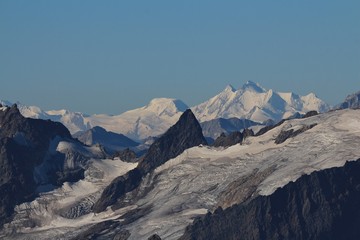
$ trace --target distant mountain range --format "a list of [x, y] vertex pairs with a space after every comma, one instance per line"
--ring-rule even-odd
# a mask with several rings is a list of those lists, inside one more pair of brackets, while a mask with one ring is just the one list
[[250, 120], [261, 123], [270, 119], [276, 121], [287, 118], [297, 113], [305, 113], [312, 110], [323, 112], [329, 110], [329, 105], [311, 93], [305, 96], [301, 96], [291, 92], [287, 93], [276, 92], [272, 90], [266, 90], [258, 84], [250, 81], [249, 81], [237, 90], [229, 84], [221, 93], [206, 101], [192, 108], [199, 121], [202, 122], [218, 118], [233, 118], [233, 117]]
[[[221, 118], [226, 120], [230, 118], [250, 120], [256, 124], [263, 123], [270, 120], [275, 122], [299, 113], [303, 114], [309, 111], [314, 110], [318, 112], [324, 112], [330, 109], [328, 104], [318, 98], [312, 93], [305, 96], [301, 96], [291, 92], [287, 93], [276, 92], [272, 90], [267, 90], [256, 83], [249, 81], [237, 90], [230, 85], [217, 95], [206, 101], [191, 108], [197, 119], [201, 122], [206, 122]], [[158, 136], [162, 134], [179, 119], [180, 115], [189, 107], [181, 100], [169, 98], [155, 98], [146, 106], [125, 112], [115, 116], [103, 114], [87, 115], [82, 113], [65, 110], [60, 110], [44, 111], [35, 106], [29, 106], [18, 104], [20, 111], [25, 117], [45, 119], [49, 119], [63, 123], [69, 130], [73, 134], [99, 126], [111, 132], [122, 134], [136, 141], [141, 141], [150, 137]], [[204, 133], [206, 137], [213, 137], [220, 134], [218, 129], [216, 134], [212, 133]], [[2, 104], [11, 105], [11, 103], [2, 100]], [[226, 132], [228, 131], [225, 127], [222, 131]]]

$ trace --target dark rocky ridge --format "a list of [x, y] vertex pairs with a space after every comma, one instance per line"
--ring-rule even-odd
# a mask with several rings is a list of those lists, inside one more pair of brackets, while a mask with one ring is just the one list
[[156, 234], [152, 235], [152, 236], [147, 239], [149, 240], [161, 240], [160, 236], [159, 236]]
[[276, 137], [275, 142], [276, 144], [280, 144], [286, 141], [287, 139], [292, 138], [316, 126], [318, 124], [311, 124], [313, 125], [303, 126], [303, 127], [299, 129], [294, 131], [295, 130], [291, 129], [286, 131], [281, 131], [279, 135]]
[[[15, 205], [25, 201], [31, 200], [35, 195], [35, 191], [37, 184], [34, 179], [34, 168], [42, 163], [49, 148], [49, 144], [54, 138], [59, 137], [63, 139], [72, 139], [68, 129], [60, 123], [50, 121], [26, 118], [21, 115], [16, 105], [14, 105], [0, 112], [0, 203], [0, 227], [12, 213]], [[76, 177], [81, 177], [81, 173], [75, 171], [74, 175], [70, 172], [66, 173], [64, 172], [59, 176], [54, 178], [55, 182], [62, 178], [62, 180], [73, 179]]]
[[250, 136], [254, 136], [254, 132], [253, 131], [245, 128], [243, 132], [238, 132], [240, 131], [233, 132], [228, 135], [227, 135], [224, 133], [223, 133], [217, 138], [213, 144], [214, 147], [218, 147], [222, 146], [223, 147], [228, 147], [237, 144], [242, 143], [246, 137]]
[[93, 210], [95, 212], [100, 212], [104, 210], [109, 206], [115, 204], [119, 198], [123, 197], [127, 193], [136, 189], [140, 184], [143, 176], [149, 173], [157, 167], [163, 164], [170, 159], [174, 158], [187, 149], [201, 144], [206, 145], [206, 140], [202, 134], [202, 130], [200, 125], [192, 112], [188, 108], [181, 116], [177, 123], [173, 126], [164, 134], [153, 143], [144, 157], [139, 163], [138, 167], [130, 171], [125, 175], [115, 178], [108, 187], [105, 188], [100, 198], [95, 204]]
[[124, 149], [126, 150], [119, 151], [114, 153], [113, 158], [118, 157], [123, 161], [130, 162], [136, 162], [137, 158], [136, 153], [128, 148]]
[[303, 118], [307, 118], [318, 115], [319, 113], [316, 111], [311, 111], [307, 112], [304, 116], [301, 117]]
[[327, 169], [303, 176], [296, 181], [288, 184], [282, 188], [278, 189], [270, 196], [260, 196], [250, 201], [230, 207], [224, 210], [218, 208], [214, 213], [195, 219], [192, 225], [188, 226], [185, 233], [180, 239], [184, 240], [195, 239], [199, 240], [204, 239], [210, 240], [215, 239], [326, 239], [360, 239], [360, 160], [349, 162], [342, 167]]
[[302, 118], [307, 118], [318, 115], [319, 113], [316, 111], [310, 111], [303, 115], [302, 115], [298, 113], [291, 117], [287, 119], [284, 119], [280, 121], [277, 123], [273, 124], [269, 124], [266, 126], [260, 129], [255, 135], [256, 136], [260, 136], [264, 134], [272, 129], [273, 129], [283, 124], [285, 121], [293, 119]]
[[272, 129], [273, 129], [279, 126], [285, 122], [285, 120], [281, 120], [281, 121], [273, 125], [270, 125], [263, 128], [258, 131], [255, 135], [256, 136], [260, 136], [264, 134]]

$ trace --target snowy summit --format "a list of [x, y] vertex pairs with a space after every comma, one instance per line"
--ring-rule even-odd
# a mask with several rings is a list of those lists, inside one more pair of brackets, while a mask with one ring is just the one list
[[212, 98], [192, 108], [199, 121], [203, 122], [218, 118], [232, 118], [232, 117], [249, 119], [258, 122], [264, 122], [270, 119], [276, 121], [289, 117], [297, 113], [305, 113], [312, 110], [320, 112], [324, 112], [330, 109], [328, 105], [312, 93], [305, 96], [300, 96], [292, 92], [286, 93], [276, 92], [272, 90], [267, 90], [258, 84], [250, 81], [249, 81], [237, 90], [229, 84], [222, 92]]

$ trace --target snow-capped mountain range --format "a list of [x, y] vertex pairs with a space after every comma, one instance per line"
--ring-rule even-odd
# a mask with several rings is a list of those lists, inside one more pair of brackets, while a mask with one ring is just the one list
[[[253, 121], [262, 123], [269, 120], [278, 121], [284, 118], [288, 118], [296, 113], [305, 113], [312, 110], [323, 112], [327, 111], [330, 107], [325, 102], [318, 98], [312, 93], [305, 96], [300, 96], [294, 93], [282, 93], [271, 90], [267, 90], [256, 83], [249, 81], [237, 90], [230, 85], [217, 95], [206, 101], [191, 108], [197, 118], [201, 122], [208, 121], [219, 118], [231, 118], [248, 119]], [[18, 104], [20, 111], [25, 117], [45, 119], [62, 122], [69, 130], [73, 134], [80, 131], [85, 131], [93, 127], [98, 126], [102, 127], [109, 131], [123, 134], [128, 137], [137, 141], [160, 135], [163, 133], [179, 119], [180, 115], [189, 107], [181, 100], [169, 98], [155, 98], [146, 106], [125, 112], [119, 115], [94, 114], [90, 116], [82, 113], [63, 110], [44, 111], [36, 106], [29, 106]], [[1, 102], [6, 105], [12, 105], [9, 102], [3, 101]]]
[[229, 85], [220, 93], [207, 101], [192, 108], [192, 109], [200, 122], [208, 121], [219, 117], [226, 118], [232, 118], [232, 117], [248, 119], [257, 122], [264, 122], [270, 119], [276, 121], [287, 118], [298, 112], [303, 113], [313, 110], [320, 112], [328, 111], [329, 107], [325, 102], [318, 98], [312, 93], [305, 96], [300, 96], [292, 92], [286, 93], [276, 92], [272, 90], [266, 90], [258, 84], [250, 81], [249, 81], [237, 90], [233, 86]]

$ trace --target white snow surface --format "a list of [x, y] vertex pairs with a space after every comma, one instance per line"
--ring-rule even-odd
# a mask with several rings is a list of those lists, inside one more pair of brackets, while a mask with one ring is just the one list
[[[106, 180], [99, 179], [101, 187], [93, 188], [95, 184], [89, 180], [81, 181], [71, 186], [65, 185], [60, 189], [45, 194], [33, 202], [20, 205], [15, 210], [19, 213], [26, 208], [31, 210], [30, 218], [38, 220], [39, 226], [31, 228], [21, 227], [16, 228], [13, 239], [51, 239], [55, 236], [72, 236], [78, 232], [81, 226], [118, 217], [130, 209], [151, 207], [151, 211], [136, 221], [123, 227], [131, 232], [130, 239], [146, 239], [156, 232], [164, 239], [176, 239], [183, 234], [186, 226], [191, 223], [194, 217], [204, 214], [208, 211], [213, 211], [219, 205], [219, 197], [226, 188], [240, 177], [248, 176], [255, 170], [262, 171], [271, 167], [272, 171], [257, 186], [257, 192], [261, 195], [268, 195], [291, 181], [295, 181], [301, 176], [318, 170], [342, 166], [348, 161], [357, 160], [360, 156], [360, 149], [357, 145], [360, 141], [360, 110], [342, 110], [330, 112], [304, 119], [298, 119], [290, 120], [258, 137], [248, 137], [243, 145], [236, 145], [225, 149], [200, 146], [189, 149], [177, 157], [170, 160], [145, 177], [141, 188], [152, 184], [153, 189], [126, 209], [119, 209], [116, 213], [109, 210], [99, 215], [89, 214], [78, 219], [72, 220], [61, 218], [54, 211], [54, 207], [58, 208], [87, 194], [104, 187], [104, 183], [135, 166], [129, 164], [120, 174], [115, 166], [112, 174], [107, 167], [100, 167], [106, 174]], [[278, 145], [273, 142], [282, 130], [297, 129], [317, 123], [316, 126]], [[121, 164], [117, 162], [94, 160], [95, 164]], [[46, 200], [46, 208], [40, 204], [41, 199]], [[12, 222], [10, 226], [20, 224]]]
[[330, 107], [324, 102], [311, 93], [305, 96], [300, 96], [292, 92], [286, 93], [276, 92], [272, 90], [266, 90], [258, 84], [250, 81], [249, 81], [237, 90], [233, 86], [229, 85], [220, 93], [212, 98], [192, 108], [194, 113], [200, 122], [208, 121], [217, 118], [232, 118], [232, 117], [249, 119], [258, 122], [264, 122], [270, 119], [277, 121], [287, 118], [298, 112], [303, 114], [314, 109], [319, 112], [326, 112]]
[[162, 134], [169, 128], [177, 122], [183, 112], [188, 108], [186, 104], [179, 100], [168, 98], [158, 98], [151, 100], [149, 104], [143, 107], [128, 111], [116, 116], [111, 116], [102, 114], [89, 116], [88, 120], [91, 126], [100, 126], [111, 132], [121, 133], [134, 140], [141, 140], [150, 137], [154, 137]]

